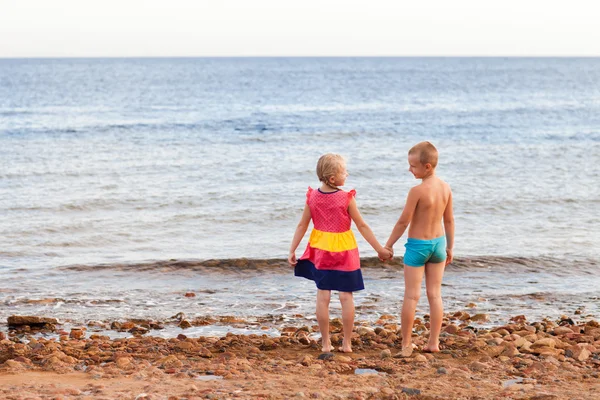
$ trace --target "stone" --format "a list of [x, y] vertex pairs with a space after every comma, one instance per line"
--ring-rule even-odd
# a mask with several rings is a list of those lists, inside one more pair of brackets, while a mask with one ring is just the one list
[[391, 358], [392, 356], [391, 350], [389, 349], [384, 349], [380, 354], [380, 358], [383, 359]]
[[471, 321], [476, 322], [488, 322], [489, 320], [489, 316], [488, 314], [478, 313], [480, 314], [475, 314], [472, 318], [471, 316]]
[[34, 316], [19, 316], [13, 315], [8, 317], [7, 322], [9, 326], [36, 325], [54, 324], [58, 324], [58, 320], [55, 318], [50, 318]]
[[426, 363], [428, 361], [426, 357], [422, 354], [418, 354], [413, 358], [415, 362], [422, 363]]
[[571, 328], [563, 326], [559, 326], [559, 327], [554, 328], [552, 332], [554, 335], [559, 336], [573, 333], [573, 331]]
[[572, 358], [578, 361], [584, 361], [588, 359], [591, 355], [591, 353], [588, 349], [581, 346], [576, 345], [570, 347], [566, 349], [565, 354], [565, 356]]
[[326, 361], [333, 360], [335, 356], [334, 353], [328, 352], [327, 352], [320, 354], [318, 357], [319, 360], [324, 360]]
[[536, 341], [531, 345], [531, 348], [534, 349], [540, 347], [548, 347], [553, 348], [556, 346], [556, 342], [554, 339], [550, 338], [544, 338]]
[[459, 330], [458, 326], [457, 326], [453, 324], [450, 324], [444, 328], [444, 332], [448, 333], [449, 334], [456, 334]]
[[480, 372], [485, 370], [488, 369], [488, 365], [482, 363], [477, 361], [471, 362], [468, 366], [470, 370], [476, 372]]
[[178, 326], [182, 329], [186, 329], [191, 327], [192, 326], [190, 322], [189, 321], [184, 319], [184, 320], [181, 321]]
[[73, 339], [81, 339], [85, 338], [85, 328], [72, 328], [70, 332], [69, 337]]
[[420, 395], [421, 394], [421, 390], [413, 388], [409, 388], [403, 387], [401, 391], [401, 393], [404, 393], [410, 396]]

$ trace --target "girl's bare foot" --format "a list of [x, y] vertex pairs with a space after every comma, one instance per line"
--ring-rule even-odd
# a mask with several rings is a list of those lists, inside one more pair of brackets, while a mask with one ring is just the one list
[[352, 351], [351, 345], [343, 343], [341, 347], [340, 347], [337, 349], [341, 352], [347, 353], [351, 353]]
[[322, 352], [324, 353], [328, 353], [333, 351], [333, 347], [330, 342], [328, 345], [326, 345], [322, 346]]

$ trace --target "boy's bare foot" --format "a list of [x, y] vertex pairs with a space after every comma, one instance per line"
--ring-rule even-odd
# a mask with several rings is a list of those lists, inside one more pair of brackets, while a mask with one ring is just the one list
[[423, 348], [423, 352], [428, 353], [433, 353], [440, 352], [439, 346], [428, 345], [424, 347]]
[[402, 348], [401, 351], [394, 356], [396, 358], [407, 358], [411, 356], [413, 352], [413, 346], [412, 344], [410, 345]]

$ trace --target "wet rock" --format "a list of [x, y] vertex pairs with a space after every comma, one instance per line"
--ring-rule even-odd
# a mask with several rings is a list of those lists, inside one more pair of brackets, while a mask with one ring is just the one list
[[72, 328], [70, 332], [69, 337], [72, 339], [83, 339], [85, 336], [85, 328]]
[[369, 327], [361, 326], [356, 329], [356, 332], [361, 336], [376, 336], [375, 330], [374, 329]]
[[58, 324], [58, 320], [55, 318], [50, 318], [34, 316], [21, 316], [13, 315], [8, 317], [7, 322], [9, 326], [20, 326], [24, 325], [33, 326], [43, 326], [47, 324]]
[[181, 322], [177, 325], [182, 329], [187, 329], [191, 327], [192, 327], [192, 325], [189, 321], [184, 319], [185, 320], [179, 321]]
[[450, 324], [444, 328], [444, 332], [448, 333], [449, 334], [456, 334], [459, 330], [458, 326], [457, 326], [453, 324]]
[[186, 292], [184, 296], [189, 298], [196, 297], [196, 294], [192, 292]]
[[324, 360], [326, 361], [333, 360], [335, 356], [334, 353], [328, 352], [327, 352], [320, 354], [318, 357], [319, 360]]
[[479, 314], [475, 314], [472, 318], [471, 316], [471, 321], [476, 322], [488, 322], [489, 320], [489, 315], [481, 313]]

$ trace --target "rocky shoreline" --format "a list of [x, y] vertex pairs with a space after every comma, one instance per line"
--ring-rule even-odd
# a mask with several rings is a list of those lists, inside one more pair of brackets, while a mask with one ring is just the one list
[[[57, 320], [15, 315], [9, 319], [9, 334], [0, 333], [0, 399], [19, 399], [265, 399], [311, 398], [334, 399], [600, 399], [600, 324], [594, 320], [576, 323], [566, 315], [555, 321], [548, 320], [529, 322], [522, 316], [513, 317], [510, 324], [486, 329], [474, 327], [476, 320], [485, 320], [485, 315], [470, 315], [462, 310], [445, 316], [440, 353], [431, 354], [420, 351], [428, 336], [428, 319], [416, 319], [413, 341], [418, 347], [410, 358], [397, 358], [401, 340], [399, 326], [392, 315], [384, 315], [374, 324], [358, 323], [353, 336], [353, 353], [321, 353], [314, 326], [285, 327], [280, 330], [280, 336], [228, 334], [222, 337], [188, 337], [183, 334], [169, 339], [151, 336], [152, 330], [164, 324], [240, 323], [226, 317], [172, 321], [131, 321], [110, 323], [110, 329], [130, 332], [133, 337], [113, 339], [106, 335], [88, 334], [85, 326], [62, 332]], [[336, 347], [341, 344], [341, 322], [335, 318], [331, 321], [332, 341]], [[54, 332], [56, 337], [44, 337], [39, 332]]]

